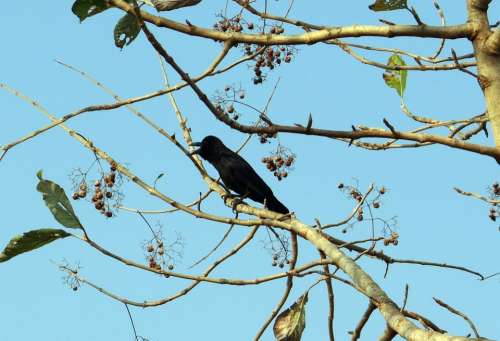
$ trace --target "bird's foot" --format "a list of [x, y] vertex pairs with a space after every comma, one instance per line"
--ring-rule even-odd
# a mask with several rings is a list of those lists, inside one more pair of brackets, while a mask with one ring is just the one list
[[225, 204], [228, 198], [229, 199], [233, 199], [231, 206], [233, 214], [234, 213], [236, 213], [236, 208], [239, 204], [244, 203], [245, 196], [240, 196], [228, 193], [227, 193], [222, 196]]
[[243, 203], [243, 199], [245, 199], [242, 197], [235, 197], [233, 198], [232, 207], [231, 205], [232, 211], [233, 213], [237, 213], [236, 208], [239, 204]]

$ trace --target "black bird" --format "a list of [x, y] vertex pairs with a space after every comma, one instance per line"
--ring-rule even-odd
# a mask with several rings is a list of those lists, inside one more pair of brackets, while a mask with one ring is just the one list
[[197, 154], [214, 166], [218, 172], [225, 186], [229, 189], [235, 192], [244, 198], [249, 198], [260, 203], [264, 203], [268, 209], [279, 213], [286, 214], [290, 212], [274, 195], [272, 191], [269, 187], [250, 165], [250, 164], [239, 155], [226, 147], [221, 140], [214, 136], [206, 136], [201, 142], [191, 143], [192, 146], [201, 147], [190, 154]]

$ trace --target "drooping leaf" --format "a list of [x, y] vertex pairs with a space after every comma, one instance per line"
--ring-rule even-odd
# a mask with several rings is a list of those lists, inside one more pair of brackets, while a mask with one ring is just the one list
[[168, 11], [177, 9], [196, 5], [202, 1], [200, 0], [152, 0], [152, 2], [157, 10], [158, 11]]
[[128, 13], [120, 19], [116, 25], [114, 29], [114, 40], [117, 47], [121, 49], [125, 46], [130, 44], [138, 35], [141, 29], [139, 22], [136, 17], [132, 14]]
[[373, 11], [390, 11], [407, 8], [407, 0], [376, 0], [373, 4], [369, 6], [369, 9]]
[[63, 230], [59, 229], [41, 229], [30, 231], [12, 238], [6, 247], [0, 254], [0, 263], [8, 260], [23, 253], [28, 252], [41, 247], [56, 240], [68, 237], [70, 234]]
[[57, 221], [64, 226], [70, 228], [83, 228], [73, 209], [71, 204], [63, 189], [57, 184], [49, 180], [43, 179], [42, 171], [41, 170], [36, 174], [40, 181], [37, 186], [37, 190], [42, 193], [42, 197], [45, 203]]
[[305, 306], [308, 300], [308, 294], [307, 291], [304, 295], [300, 296], [298, 300], [287, 309], [278, 315], [275, 321], [273, 329], [277, 341], [300, 341], [302, 333], [305, 328]]
[[[403, 97], [404, 92], [406, 88], [407, 76], [407, 70], [387, 70], [383, 75], [383, 79], [388, 86], [395, 89], [398, 93], [400, 97]], [[406, 65], [403, 59], [397, 54], [393, 54], [389, 59], [387, 65], [392, 66], [404, 66]]]
[[111, 7], [112, 6], [108, 5], [106, 0], [76, 0], [72, 7], [72, 12], [79, 18], [80, 22], [91, 16], [95, 15]]

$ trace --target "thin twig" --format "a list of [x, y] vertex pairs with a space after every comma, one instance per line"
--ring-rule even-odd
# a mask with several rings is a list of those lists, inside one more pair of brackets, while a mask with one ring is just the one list
[[450, 311], [450, 312], [459, 316], [463, 318], [469, 325], [473, 331], [475, 336], [479, 339], [481, 338], [473, 322], [463, 313], [452, 307], [441, 300], [434, 297], [433, 296], [433, 300], [439, 305], [445, 308]]
[[[328, 332], [329, 340], [334, 341], [334, 330], [333, 326], [334, 316], [334, 309], [335, 305], [334, 300], [334, 294], [332, 282], [331, 280], [329, 266], [324, 264], [323, 269], [324, 273], [328, 276], [325, 280], [327, 291], [328, 300], [329, 306], [329, 310], [327, 320]], [[326, 259], [326, 255], [321, 251], [319, 251], [320, 257], [322, 259]]]
[[131, 323], [133, 330], [134, 336], [136, 341], [138, 340], [138, 337], [135, 326], [131, 313], [129, 309], [128, 304], [124, 303], [125, 306]]
[[376, 306], [371, 300], [366, 310], [362, 316], [355, 329], [352, 334], [351, 341], [355, 341], [359, 339], [362, 330], [366, 324], [374, 310], [376, 309]]

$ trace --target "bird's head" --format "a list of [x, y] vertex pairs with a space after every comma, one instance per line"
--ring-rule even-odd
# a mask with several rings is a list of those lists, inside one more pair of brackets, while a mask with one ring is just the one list
[[193, 147], [200, 147], [191, 152], [191, 155], [198, 154], [204, 159], [210, 162], [218, 157], [220, 153], [225, 147], [221, 140], [214, 136], [209, 135], [204, 138], [201, 142], [195, 142], [190, 145]]

